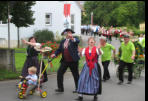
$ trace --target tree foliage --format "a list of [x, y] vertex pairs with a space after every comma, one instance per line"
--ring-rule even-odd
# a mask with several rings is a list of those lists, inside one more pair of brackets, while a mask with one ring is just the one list
[[29, 25], [33, 25], [35, 20], [33, 17], [33, 10], [32, 12], [31, 8], [35, 3], [35, 1], [2, 1], [4, 2], [0, 1], [0, 12], [1, 12], [0, 16], [0, 20], [5, 21], [8, 19], [8, 11], [9, 9], [9, 14], [12, 16], [10, 22], [11, 20], [11, 23], [15, 24], [15, 25], [18, 29], [18, 34], [17, 32], [18, 36], [17, 36], [18, 38], [18, 47], [20, 46], [19, 37], [19, 28], [22, 27], [29, 27]]
[[90, 24], [91, 15], [90, 17], [91, 12], [93, 12], [94, 20], [94, 24], [98, 24], [102, 26], [112, 26], [110, 25], [117, 26], [124, 26], [133, 25], [137, 27], [141, 22], [145, 21], [145, 2], [143, 1], [86, 1], [84, 5], [84, 7], [86, 15], [85, 17], [82, 17], [82, 23], [84, 24], [89, 22]]
[[31, 9], [32, 5], [36, 4], [35, 3], [31, 1], [26, 1], [28, 2], [22, 1], [17, 1], [13, 6], [13, 7], [10, 14], [12, 15], [11, 22], [15, 24], [17, 28], [18, 27], [28, 27], [30, 25], [34, 24], [34, 20], [35, 20], [33, 17], [33, 11]]
[[8, 2], [0, 1], [0, 21], [6, 21], [7, 19], [7, 6]]

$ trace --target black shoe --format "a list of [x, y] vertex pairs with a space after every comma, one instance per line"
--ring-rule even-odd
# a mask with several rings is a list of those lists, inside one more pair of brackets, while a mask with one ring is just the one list
[[41, 86], [40, 84], [40, 88], [43, 88], [42, 84]]
[[128, 81], [127, 84], [132, 84], [132, 81]]
[[104, 82], [106, 82], [106, 79], [101, 80]]
[[55, 89], [55, 92], [64, 92], [64, 90], [62, 89]]
[[98, 98], [96, 94], [94, 97], [94, 101], [97, 101]]
[[110, 77], [106, 79], [107, 80], [111, 79], [110, 78]]
[[80, 97], [80, 96], [76, 99], [75, 100], [79, 101], [83, 101], [83, 97]]
[[76, 90], [74, 91], [73, 92], [73, 93], [77, 93], [77, 90]]
[[43, 81], [43, 83], [47, 82], [48, 80], [48, 78], [45, 78]]
[[123, 84], [123, 81], [120, 81], [116, 84], [121, 85]]

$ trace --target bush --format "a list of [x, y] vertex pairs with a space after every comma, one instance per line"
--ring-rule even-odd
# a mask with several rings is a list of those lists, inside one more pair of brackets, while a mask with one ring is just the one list
[[138, 35], [139, 36], [141, 34], [145, 34], [145, 31], [142, 31], [138, 29], [134, 29], [134, 31], [133, 29], [134, 35]]
[[132, 30], [135, 36], [136, 35], [137, 36], [138, 35], [139, 36], [141, 34], [145, 34], [145, 31], [141, 31], [139, 28], [128, 26], [128, 30]]
[[38, 42], [43, 43], [49, 41], [54, 41], [54, 33], [53, 32], [46, 29], [42, 30], [39, 30], [34, 33], [34, 37], [36, 37], [38, 41]]
[[54, 40], [57, 41], [55, 42], [59, 44], [63, 39], [64, 41], [64, 37], [60, 38], [62, 39]]

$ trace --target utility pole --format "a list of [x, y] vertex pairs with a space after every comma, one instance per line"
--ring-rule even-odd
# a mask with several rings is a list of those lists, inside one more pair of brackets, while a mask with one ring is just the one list
[[10, 49], [10, 21], [9, 14], [10, 16], [9, 12], [10, 14], [9, 7], [9, 0], [8, 2], [8, 6], [7, 10], [8, 18], [8, 49]]

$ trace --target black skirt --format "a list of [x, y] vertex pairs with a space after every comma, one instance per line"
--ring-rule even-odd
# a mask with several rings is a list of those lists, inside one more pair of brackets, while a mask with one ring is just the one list
[[39, 74], [40, 66], [39, 61], [37, 56], [33, 56], [31, 57], [27, 57], [25, 62], [24, 65], [23, 69], [22, 70], [21, 76], [26, 77], [28, 74], [28, 68], [32, 66], [35, 66], [37, 69], [37, 76]]
[[[26, 77], [28, 74], [28, 68], [32, 66], [35, 66], [37, 69], [37, 75], [39, 76], [40, 67], [40, 63], [37, 56], [33, 56], [31, 57], [27, 57], [25, 62], [24, 65], [23, 69], [22, 70], [21, 76]], [[48, 81], [47, 74], [46, 70], [43, 75], [43, 82], [44, 82]], [[44, 70], [45, 66], [44, 61], [42, 64], [42, 72]]]

